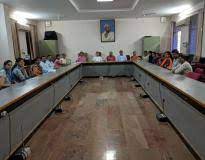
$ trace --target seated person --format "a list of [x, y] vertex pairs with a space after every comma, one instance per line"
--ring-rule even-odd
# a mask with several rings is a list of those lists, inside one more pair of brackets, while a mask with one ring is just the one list
[[87, 62], [87, 58], [83, 52], [80, 52], [78, 55], [78, 57], [76, 61], [78, 63], [86, 63]]
[[47, 58], [46, 63], [49, 68], [54, 69], [54, 64], [53, 59], [51, 55], [48, 55]]
[[113, 54], [113, 52], [109, 52], [109, 56], [107, 56], [106, 60], [107, 58], [107, 62], [115, 62], [116, 60], [116, 58]]
[[71, 60], [66, 58], [68, 57], [67, 56], [64, 52], [61, 56], [60, 60], [61, 62], [62, 67], [63, 66], [70, 65], [71, 64]]
[[133, 62], [141, 60], [141, 57], [137, 55], [136, 51], [134, 51], [133, 54], [133, 56], [131, 56], [131, 61], [135, 61]]
[[24, 64], [24, 60], [23, 58], [19, 58], [15, 60], [17, 61], [16, 62], [12, 69], [12, 74], [16, 83], [17, 82], [19, 83], [24, 81], [28, 79], [29, 78], [28, 73], [27, 73], [24, 65], [25, 63]]
[[122, 50], [121, 51], [120, 49], [119, 54], [117, 57], [117, 62], [126, 62], [127, 60], [127, 58], [124, 54]]
[[195, 65], [195, 64], [199, 63], [200, 57], [198, 56], [194, 56], [193, 61], [192, 59], [191, 65]]
[[90, 61], [89, 60], [89, 54], [88, 53], [84, 53], [84, 55], [86, 58], [86, 62]]
[[41, 75], [43, 73], [42, 69], [39, 64], [40, 64], [39, 58], [38, 57], [33, 65], [31, 65], [30, 72], [32, 77], [35, 77]]
[[172, 72], [175, 74], [180, 74], [184, 75], [189, 72], [193, 72], [192, 66], [190, 64], [187, 60], [188, 58], [186, 56], [182, 55], [180, 55], [179, 60], [179, 65], [176, 67], [172, 69]]
[[41, 58], [39, 57], [37, 57], [34, 61], [35, 64], [38, 65], [42, 72], [42, 67], [40, 65], [41, 62]]
[[179, 51], [177, 49], [173, 49], [175, 50], [172, 50], [172, 54], [175, 53], [179, 54]]
[[157, 52], [152, 52], [152, 59], [151, 63], [154, 64], [155, 64], [157, 58], [156, 53]]
[[6, 87], [5, 81], [5, 77], [1, 76], [0, 77], [0, 90]]
[[42, 58], [38, 57], [34, 60], [34, 63], [38, 64], [39, 65], [40, 65], [41, 59]]
[[179, 53], [177, 49], [176, 49], [172, 51], [173, 59], [173, 68], [177, 67], [179, 64]]
[[153, 58], [152, 53], [152, 51], [149, 51], [148, 54], [149, 55], [148, 62], [151, 63], [152, 63]]
[[93, 57], [92, 61], [95, 62], [103, 62], [103, 59], [101, 55], [101, 52], [98, 52], [97, 50], [96, 54], [97, 55]]
[[57, 69], [63, 66], [64, 65], [62, 60], [60, 54], [58, 54], [57, 53], [56, 58], [54, 62], [54, 68]]
[[171, 52], [167, 51], [165, 55], [165, 57], [160, 66], [160, 67], [165, 68], [171, 70], [173, 65], [173, 62]]
[[153, 64], [160, 65], [161, 65], [161, 54], [160, 53], [156, 53], [156, 54], [153, 60]]
[[12, 61], [10, 60], [8, 60], [4, 62], [4, 64], [3, 68], [0, 72], [0, 76], [3, 77], [4, 77], [5, 81], [6, 86], [7, 85], [14, 84], [15, 83], [12, 73]]
[[31, 72], [31, 76], [34, 77], [38, 76], [42, 74], [42, 71], [37, 64], [33, 64], [31, 67], [30, 72]]
[[149, 60], [149, 55], [147, 51], [144, 51], [144, 53], [143, 58], [142, 56], [143, 61], [148, 62]]
[[47, 63], [46, 62], [47, 60], [45, 56], [43, 56], [42, 55], [41, 60], [40, 64], [39, 64], [43, 72], [43, 73], [47, 73], [54, 72], [57, 70], [53, 69], [53, 67], [49, 67]]
[[131, 59], [130, 55], [126, 55], [127, 61], [131, 61]]

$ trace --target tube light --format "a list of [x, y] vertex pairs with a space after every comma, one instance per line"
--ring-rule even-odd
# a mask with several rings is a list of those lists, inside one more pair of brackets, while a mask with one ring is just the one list
[[97, 2], [113, 2], [115, 0], [97, 0]]
[[191, 6], [190, 4], [185, 4], [187, 5], [182, 5], [168, 9], [166, 9], [166, 12], [169, 14], [177, 14], [182, 12], [192, 7]]
[[30, 13], [18, 11], [15, 11], [13, 14], [19, 17], [21, 17], [27, 19], [34, 19], [39, 18], [35, 15]]
[[39, 18], [35, 15], [30, 13], [18, 11], [14, 11], [11, 15], [11, 19], [12, 18], [18, 22], [18, 23], [22, 25], [27, 26], [28, 20], [29, 19], [34, 19]]

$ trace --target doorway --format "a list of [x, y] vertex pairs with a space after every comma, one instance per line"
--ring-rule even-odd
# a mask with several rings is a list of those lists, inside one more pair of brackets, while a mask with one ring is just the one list
[[27, 61], [31, 61], [33, 53], [33, 45], [32, 47], [33, 42], [32, 44], [31, 32], [26, 30], [18, 30], [19, 46], [20, 50], [19, 57], [20, 57], [26, 60]]

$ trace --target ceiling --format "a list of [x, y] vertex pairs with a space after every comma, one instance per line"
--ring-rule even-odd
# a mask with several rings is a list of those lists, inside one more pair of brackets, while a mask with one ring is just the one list
[[130, 11], [135, 9], [137, 4], [139, 0], [114, 0], [113, 2], [107, 3], [100, 3], [96, 1], [98, 0], [67, 0], [70, 1], [73, 6], [74, 6], [77, 11], [82, 13], [82, 12], [86, 13], [87, 12], [97, 12], [120, 11]]
[[193, 5], [203, 2], [203, 0], [114, 0], [114, 2], [109, 2], [97, 3], [96, 0], [0, 0], [0, 2], [4, 3], [8, 5], [15, 10], [32, 14], [32, 16], [26, 17], [31, 19], [46, 20], [75, 20], [80, 19], [84, 20], [92, 19], [115, 18], [128, 18], [143, 17], [144, 15], [149, 16], [166, 16], [178, 13]]

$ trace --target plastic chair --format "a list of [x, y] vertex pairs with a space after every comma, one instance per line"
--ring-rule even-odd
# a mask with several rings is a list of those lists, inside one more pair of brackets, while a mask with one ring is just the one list
[[185, 75], [185, 76], [192, 79], [197, 80], [199, 80], [201, 76], [201, 74], [193, 72], [190, 72]]
[[198, 68], [196, 68], [195, 71], [195, 73], [204, 74], [204, 69]]
[[205, 64], [197, 63], [196, 65], [195, 63], [195, 68], [198, 68], [205, 69]]

